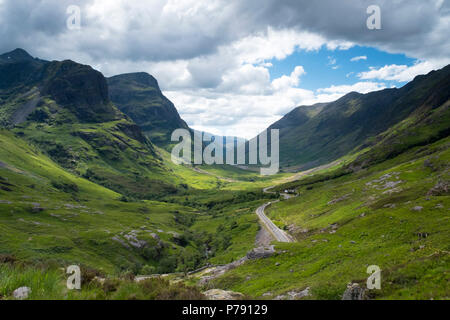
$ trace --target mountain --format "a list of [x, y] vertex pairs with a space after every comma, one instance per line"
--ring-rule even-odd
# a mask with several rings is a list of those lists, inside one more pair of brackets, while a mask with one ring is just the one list
[[0, 122], [5, 128], [9, 128], [29, 142], [38, 147], [58, 164], [76, 174], [128, 196], [147, 199], [175, 192], [178, 179], [165, 167], [151, 142], [136, 124], [120, 111], [110, 100], [107, 81], [102, 74], [91, 67], [68, 60], [51, 62], [33, 58], [21, 48], [0, 56]]
[[[240, 169], [217, 168], [211, 173], [172, 163], [170, 153], [155, 146], [134, 121], [118, 109], [111, 100], [107, 81], [103, 75], [89, 66], [70, 61], [47, 61], [34, 58], [21, 48], [0, 56], [0, 239], [0, 279], [14, 279], [6, 262], [13, 261], [27, 262], [37, 275], [47, 274], [39, 268], [51, 260], [60, 268], [76, 264], [85, 272], [98, 275], [145, 274], [192, 270], [206, 263], [206, 259], [214, 258], [218, 264], [243, 255], [253, 246], [253, 241], [242, 241], [256, 236], [257, 228], [249, 204], [245, 203], [237, 215], [239, 201], [252, 203], [266, 196], [259, 190], [255, 192], [254, 182], [257, 178], [255, 174], [245, 172], [246, 180], [242, 182], [251, 191], [226, 189], [234, 181], [229, 177], [241, 175]], [[118, 80], [124, 86], [120, 95], [112, 94], [117, 99], [133, 97], [144, 104], [151, 127], [143, 126], [152, 137], [162, 143], [171, 129], [179, 126], [187, 128], [170, 102], [161, 93], [155, 79], [146, 74], [134, 74]], [[13, 293], [3, 287], [0, 281], [0, 297], [8, 297]], [[30, 283], [33, 293], [49, 294], [42, 288]], [[21, 277], [22, 269], [15, 269], [15, 275]], [[156, 102], [150, 106], [144, 103], [151, 100]], [[142, 88], [142, 97], [136, 88]], [[87, 279], [83, 289], [89, 284]]]
[[121, 111], [127, 115], [137, 124], [138, 124], [146, 136], [154, 143], [162, 147], [167, 146], [170, 142], [171, 133], [176, 129], [180, 128], [189, 129], [187, 125], [181, 118], [172, 102], [163, 95], [155, 78], [147, 73], [141, 72], [118, 75], [107, 79], [109, 88], [109, 95], [111, 100]]
[[1, 119], [3, 123], [13, 125], [21, 123], [37, 108], [39, 103], [43, 103], [46, 97], [50, 99], [60, 106], [68, 110], [81, 122], [98, 122], [114, 120], [119, 118], [108, 97], [107, 84], [102, 74], [88, 66], [79, 64], [69, 60], [48, 62], [43, 60], [32, 58], [28, 53], [21, 49], [17, 49], [9, 53], [6, 53], [0, 56], [0, 90], [2, 109]]
[[450, 65], [438, 71], [432, 71], [427, 75], [419, 76], [406, 85], [399, 89], [387, 89], [366, 94], [352, 92], [333, 102], [311, 106], [299, 106], [268, 128], [271, 129], [280, 129], [280, 161], [282, 167], [309, 168], [332, 161], [349, 153], [357, 147], [361, 149], [373, 144], [375, 137], [419, 110], [423, 113], [437, 108], [448, 101], [450, 93]]

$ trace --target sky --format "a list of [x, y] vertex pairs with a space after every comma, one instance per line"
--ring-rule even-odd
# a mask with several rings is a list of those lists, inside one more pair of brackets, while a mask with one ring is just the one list
[[[297, 106], [333, 101], [352, 91], [364, 93], [385, 88], [400, 87], [417, 76], [450, 64], [450, 0], [244, 0], [26, 0], [0, 0], [0, 53], [22, 47], [33, 56], [49, 60], [69, 59], [92, 66], [107, 76], [131, 72], [147, 72], [155, 77], [164, 93], [174, 103], [183, 119], [193, 128], [223, 135], [251, 138]], [[380, 29], [368, 29], [367, 20], [373, 18], [373, 11], [367, 11], [372, 4], [380, 8]], [[73, 19], [73, 12], [67, 9], [74, 5], [79, 8], [79, 18]], [[73, 22], [79, 22], [79, 28], [73, 28]]]

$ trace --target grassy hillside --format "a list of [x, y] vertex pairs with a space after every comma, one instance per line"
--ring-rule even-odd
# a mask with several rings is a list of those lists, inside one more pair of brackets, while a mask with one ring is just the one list
[[[0, 217], [1, 221], [0, 254], [10, 254], [21, 260], [30, 261], [43, 261], [54, 260], [60, 264], [75, 263], [111, 274], [128, 271], [139, 273], [169, 272], [191, 269], [206, 263], [205, 249], [209, 250], [209, 256], [221, 261], [237, 258], [252, 248], [257, 229], [256, 218], [252, 211], [268, 197], [260, 192], [242, 191], [207, 190], [195, 189], [178, 196], [167, 196], [165, 202], [138, 200], [130, 202], [121, 195], [66, 170], [40, 151], [10, 131], [4, 129], [0, 134]], [[186, 167], [181, 175], [175, 176], [189, 180], [186, 172], [201, 176], [212, 181], [217, 181], [216, 177], [198, 173]], [[223, 238], [215, 236], [218, 228], [222, 231]], [[145, 247], [139, 248], [139, 241], [146, 241]]]
[[[0, 142], [1, 165], [0, 170], [0, 217], [1, 221], [0, 252], [4, 254], [12, 254], [21, 259], [30, 260], [59, 260], [64, 263], [75, 262], [100, 270], [111, 272], [130, 270], [137, 272], [146, 264], [157, 267], [163, 258], [185, 250], [177, 244], [172, 232], [181, 233], [187, 228], [182, 219], [175, 220], [174, 215], [179, 214], [188, 217], [194, 214], [196, 210], [173, 204], [150, 201], [126, 202], [121, 201], [121, 195], [84, 179], [67, 172], [50, 159], [9, 132], [2, 131]], [[145, 240], [147, 244], [143, 249], [130, 243]]]
[[344, 167], [306, 177], [298, 181], [279, 186], [280, 190], [284, 188], [296, 188], [300, 197], [278, 202], [269, 208], [268, 215], [275, 223], [295, 236], [298, 243], [276, 245], [279, 254], [272, 257], [247, 263], [216, 280], [212, 286], [239, 291], [254, 297], [272, 298], [290, 291], [300, 291], [310, 287], [311, 299], [340, 299], [348, 283], [358, 283], [363, 287], [368, 276], [365, 269], [370, 265], [378, 265], [382, 270], [382, 290], [371, 290], [368, 297], [378, 299], [448, 299], [450, 295], [449, 286], [450, 200], [449, 187], [450, 139], [446, 137], [426, 146], [412, 146], [404, 153], [352, 173]]

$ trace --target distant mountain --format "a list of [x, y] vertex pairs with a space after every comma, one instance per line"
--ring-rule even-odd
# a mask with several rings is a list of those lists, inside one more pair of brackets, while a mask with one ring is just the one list
[[111, 100], [120, 110], [131, 118], [134, 122], [138, 124], [143, 131], [150, 139], [154, 143], [160, 146], [166, 146], [170, 143], [171, 133], [176, 129], [180, 128], [189, 129], [187, 125], [181, 118], [172, 102], [163, 95], [155, 78], [149, 74], [141, 72], [118, 75], [107, 79], [109, 87], [109, 93]]
[[426, 75], [416, 77], [413, 81], [399, 89], [387, 89], [366, 94], [352, 92], [334, 102], [298, 107], [268, 128], [271, 129], [280, 129], [280, 161], [282, 167], [289, 167], [297, 169], [305, 169], [329, 162], [347, 154], [357, 148], [363, 148], [373, 144], [377, 136], [408, 117], [418, 110], [423, 112], [437, 108], [449, 100], [450, 92], [450, 65], [438, 71], [434, 71]]

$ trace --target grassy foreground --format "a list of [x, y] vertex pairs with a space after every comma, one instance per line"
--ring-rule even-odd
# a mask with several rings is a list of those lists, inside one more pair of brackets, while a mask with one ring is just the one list
[[296, 236], [298, 244], [276, 244], [279, 254], [266, 259], [249, 262], [229, 272], [215, 281], [212, 286], [241, 292], [254, 297], [272, 298], [290, 291], [300, 291], [310, 287], [311, 299], [340, 299], [348, 283], [358, 283], [364, 288], [368, 275], [365, 270], [371, 265], [378, 265], [382, 270], [382, 290], [371, 290], [368, 297], [378, 299], [446, 299], [450, 297], [449, 275], [450, 257], [450, 200], [448, 191], [450, 154], [450, 139], [446, 138], [426, 147], [416, 147], [393, 159], [354, 173], [338, 174], [339, 170], [307, 177], [279, 188], [297, 188], [299, 197], [276, 203], [268, 210], [270, 218]]

